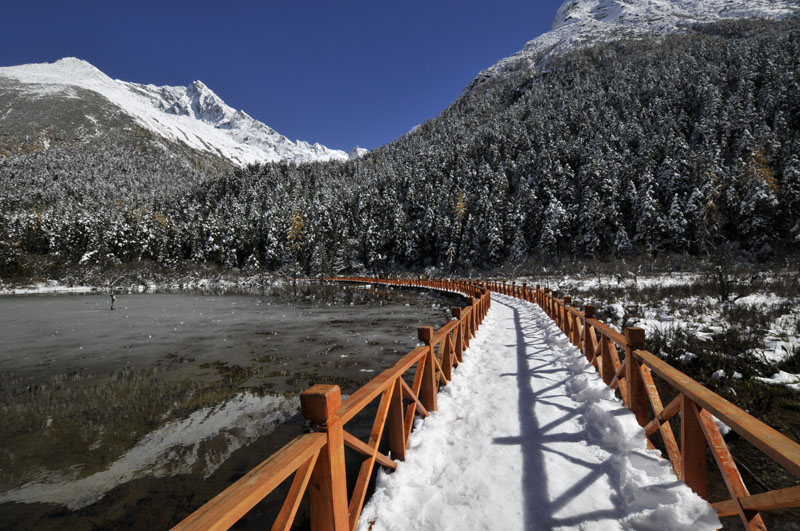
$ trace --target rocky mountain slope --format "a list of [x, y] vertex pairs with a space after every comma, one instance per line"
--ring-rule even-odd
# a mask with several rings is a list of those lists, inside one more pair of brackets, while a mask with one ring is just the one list
[[[83, 141], [114, 132], [111, 125], [118, 126], [126, 120], [134, 122], [124, 127], [143, 129], [159, 141], [177, 144], [227, 160], [238, 166], [254, 163], [289, 161], [297, 163], [331, 160], [348, 160], [345, 152], [302, 141], [294, 142], [242, 111], [234, 110], [199, 80], [186, 87], [145, 85], [112, 79], [86, 61], [74, 58], [65, 58], [52, 63], [32, 64], [0, 68], [0, 113], [5, 131], [17, 125], [17, 144], [30, 143], [31, 138], [44, 135], [36, 146], [46, 149], [50, 146], [45, 127], [32, 128], [27, 116], [38, 115], [49, 125], [59, 127], [64, 134]], [[81, 109], [70, 113], [66, 121], [53, 119], [48, 110], [61, 116], [68, 107]], [[102, 118], [116, 115], [118, 123], [112, 125]]]
[[[686, 1], [570, 0], [561, 6], [552, 31], [480, 75], [448, 109], [401, 138], [353, 161], [254, 165], [210, 177], [195, 168], [211, 163], [205, 159], [170, 166], [169, 179], [163, 179], [168, 142], [110, 103], [102, 116], [85, 112], [87, 88], [59, 92], [65, 119], [91, 132], [94, 120], [120, 123], [112, 129], [130, 141], [107, 166], [98, 169], [93, 155], [81, 159], [65, 148], [58, 158], [53, 155], [57, 134], [41, 139], [50, 149], [0, 160], [0, 164], [0, 275], [23, 274], [27, 255], [48, 255], [68, 267], [89, 254], [105, 264], [150, 260], [169, 266], [204, 262], [251, 270], [299, 267], [310, 273], [437, 269], [464, 272], [586, 258], [697, 256], [772, 261], [794, 260], [800, 250], [800, 66], [800, 22], [796, 2]], [[225, 122], [208, 104], [199, 112], [185, 92], [166, 90], [158, 98], [173, 117]], [[19, 93], [21, 81], [0, 79]], [[9, 113], [0, 97], [0, 118]], [[289, 244], [289, 231], [303, 237]]]
[[771, 18], [780, 18], [800, 12], [800, 3], [796, 0], [566, 0], [558, 10], [550, 31], [528, 42], [523, 49], [509, 57], [503, 59], [479, 75], [478, 79], [489, 77], [510, 69], [528, 68], [534, 71], [542, 68], [550, 58], [579, 47], [626, 38], [639, 38], [694, 31], [697, 25], [734, 19]]

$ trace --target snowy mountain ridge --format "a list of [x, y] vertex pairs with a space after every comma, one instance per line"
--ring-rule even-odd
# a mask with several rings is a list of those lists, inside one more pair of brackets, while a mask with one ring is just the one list
[[238, 165], [282, 161], [289, 161], [297, 163], [330, 160], [348, 160], [348, 154], [343, 151], [330, 149], [317, 143], [312, 144], [301, 140], [294, 142], [244, 112], [231, 108], [209, 88], [200, 81], [195, 81], [186, 87], [145, 85], [113, 79], [86, 61], [75, 58], [65, 58], [51, 63], [40, 63], [0, 68], [0, 78], [5, 77], [21, 83], [24, 91], [34, 99], [56, 93], [69, 97], [78, 97], [71, 88], [78, 87], [96, 92], [121, 109], [143, 127], [166, 139], [184, 143], [192, 148], [220, 156]]
[[728, 19], [751, 18], [779, 18], [800, 13], [800, 2], [796, 0], [566, 0], [558, 10], [550, 31], [528, 42], [522, 50], [500, 61], [480, 74], [477, 79], [494, 76], [507, 70], [528, 67], [538, 70], [552, 57], [578, 47], [598, 42], [683, 32], [692, 24], [717, 22]]

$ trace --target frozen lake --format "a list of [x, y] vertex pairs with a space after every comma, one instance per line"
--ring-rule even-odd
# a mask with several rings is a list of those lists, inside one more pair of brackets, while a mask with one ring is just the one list
[[[440, 326], [450, 319], [449, 308], [461, 301], [460, 297], [420, 291], [352, 286], [302, 285], [295, 295], [289, 287], [260, 295], [144, 294], [118, 295], [113, 312], [107, 295], [33, 295], [0, 297], [0, 492], [0, 528], [130, 527], [171, 525], [194, 501], [153, 501], [185, 491], [198, 496], [226, 487], [232, 466], [240, 473], [261, 461], [268, 453], [299, 432], [296, 412], [299, 392], [316, 383], [337, 383], [349, 394], [415, 346], [417, 326]], [[145, 517], [132, 514], [125, 506], [152, 503], [159, 506]]]

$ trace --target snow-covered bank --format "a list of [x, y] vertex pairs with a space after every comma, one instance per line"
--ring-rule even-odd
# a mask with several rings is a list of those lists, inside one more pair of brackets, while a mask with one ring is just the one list
[[[184, 290], [191, 291], [230, 291], [257, 292], [268, 287], [279, 287], [285, 285], [285, 281], [279, 277], [269, 277], [256, 274], [256, 275], [199, 277], [186, 276], [173, 278], [148, 279], [143, 281], [127, 281], [115, 283], [115, 293], [171, 292]], [[5, 285], [0, 280], [0, 296], [7, 295], [65, 294], [106, 293], [109, 289], [107, 284], [100, 283], [82, 284], [67, 284], [58, 280], [43, 280], [19, 285]]]
[[[586, 304], [593, 304], [602, 320], [620, 329], [628, 325], [645, 328], [649, 350], [729, 399], [748, 391], [746, 387], [752, 382], [764, 382], [779, 370], [788, 373], [795, 379], [800, 379], [796, 366], [797, 354], [800, 350], [800, 278], [794, 269], [758, 270], [731, 266], [722, 276], [708, 267], [697, 273], [682, 273], [638, 274], [631, 271], [617, 275], [603, 274], [554, 274], [541, 278], [520, 278], [517, 282], [526, 281], [530, 287], [537, 284], [572, 297], [572, 304], [579, 308]], [[731, 379], [723, 377], [711, 378], [712, 374], [726, 374], [742, 382], [745, 388], [733, 385]]]
[[492, 309], [451, 383], [439, 395], [439, 411], [422, 421], [412, 437], [406, 461], [392, 475], [381, 471], [372, 500], [365, 506], [360, 522], [360, 529], [718, 529], [721, 524], [710, 506], [676, 478], [668, 462], [646, 448], [645, 436], [635, 419], [597, 375], [592, 366], [537, 306], [494, 293]]
[[89, 293], [99, 291], [101, 288], [85, 285], [72, 286], [66, 285], [54, 280], [46, 280], [48, 281], [36, 282], [21, 286], [13, 287], [0, 285], [0, 295], [24, 295], [54, 293]]

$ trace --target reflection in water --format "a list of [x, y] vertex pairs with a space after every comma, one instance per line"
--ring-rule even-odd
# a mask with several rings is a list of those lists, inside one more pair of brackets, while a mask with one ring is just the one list
[[260, 397], [246, 391], [217, 406], [197, 410], [182, 420], [171, 422], [145, 436], [129, 451], [105, 470], [81, 479], [50, 475], [46, 480], [29, 483], [17, 489], [0, 494], [0, 502], [49, 502], [62, 504], [74, 511], [95, 502], [111, 489], [125, 482], [148, 476], [159, 477], [170, 475], [192, 473], [208, 477], [235, 451], [271, 431], [276, 424], [283, 421], [297, 411], [298, 400], [271, 395]]
[[[118, 295], [116, 310], [108, 310], [108, 298], [101, 295], [0, 296], [0, 529], [167, 528], [230, 483], [230, 477], [255, 466], [264, 459], [263, 444], [272, 452], [296, 436], [300, 427], [278, 424], [297, 412], [297, 394], [315, 383], [338, 384], [349, 394], [417, 345], [417, 326], [441, 326], [450, 319], [450, 307], [461, 302], [461, 297], [423, 291], [346, 286], [302, 285], [295, 294], [277, 288], [257, 295], [204, 295], [192, 292]], [[200, 488], [210, 492], [193, 496]]]

